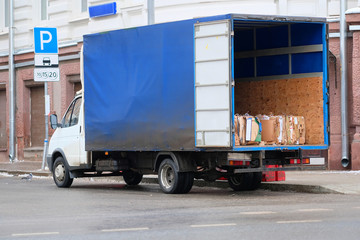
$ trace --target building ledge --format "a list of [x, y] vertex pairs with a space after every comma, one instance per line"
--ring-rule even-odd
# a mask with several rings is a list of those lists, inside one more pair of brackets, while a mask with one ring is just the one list
[[43, 151], [43, 147], [27, 147], [29, 148], [24, 148], [24, 152], [32, 152]]

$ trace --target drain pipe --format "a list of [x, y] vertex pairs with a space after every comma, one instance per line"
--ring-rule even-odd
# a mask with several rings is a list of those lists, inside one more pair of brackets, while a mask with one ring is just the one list
[[15, 145], [15, 105], [16, 107], [15, 99], [16, 101], [15, 94], [16, 94], [15, 89], [15, 78], [14, 63], [14, 59], [13, 55], [14, 55], [13, 22], [13, 0], [10, 0], [9, 3], [9, 52], [8, 59], [9, 69], [9, 73], [10, 103], [9, 107], [10, 111], [9, 116], [9, 157], [10, 162], [14, 162], [16, 158]]
[[148, 25], [151, 25], [155, 23], [155, 15], [154, 0], [147, 0], [147, 4], [148, 16]]
[[348, 105], [347, 98], [348, 100], [347, 93], [348, 88], [347, 85], [347, 31], [346, 26], [347, 28], [345, 13], [347, 6], [347, 0], [341, 0], [340, 3], [340, 44], [341, 78], [341, 122], [342, 144], [342, 156], [341, 163], [344, 168], [348, 167], [350, 162], [349, 157], [349, 149], [348, 128]]

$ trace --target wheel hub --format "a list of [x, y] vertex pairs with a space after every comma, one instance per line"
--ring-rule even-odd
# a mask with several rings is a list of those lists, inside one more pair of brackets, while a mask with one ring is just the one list
[[166, 188], [170, 188], [172, 187], [174, 183], [174, 179], [175, 175], [174, 170], [169, 166], [165, 166], [161, 171], [161, 179], [162, 185], [166, 187]]
[[61, 182], [64, 181], [65, 177], [65, 166], [62, 164], [58, 164], [60, 165], [57, 165], [54, 171], [55, 176], [57, 181]]

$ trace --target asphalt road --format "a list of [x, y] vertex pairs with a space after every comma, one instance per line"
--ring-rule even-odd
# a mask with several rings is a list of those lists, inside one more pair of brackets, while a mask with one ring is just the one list
[[0, 239], [161, 239], [314, 239], [360, 239], [360, 195], [322, 194], [311, 194], [287, 192], [273, 192], [265, 190], [259, 190], [251, 192], [234, 192], [230, 189], [220, 189], [204, 187], [194, 187], [189, 194], [181, 195], [167, 195], [162, 193], [158, 185], [152, 184], [144, 184], [134, 187], [128, 187], [121, 183], [106, 180], [94, 181], [87, 179], [75, 180], [73, 186], [68, 189], [58, 189], [50, 178], [40, 179], [36, 178], [31, 181], [22, 180], [18, 177], [8, 177], [0, 176]]

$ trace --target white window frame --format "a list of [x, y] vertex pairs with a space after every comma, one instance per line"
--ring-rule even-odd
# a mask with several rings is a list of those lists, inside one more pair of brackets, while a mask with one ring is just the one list
[[[10, 7], [9, 4], [10, 4], [9, 0], [0, 0], [0, 33], [3, 32], [7, 33], [9, 31], [10, 17], [8, 12], [7, 11], [5, 2], [7, 1], [8, 3], [8, 7]], [[4, 18], [8, 17], [8, 21]], [[6, 21], [7, 23], [6, 25]]]
[[87, 0], [86, 11], [83, 11], [83, 0], [78, 0], [76, 1], [71, 1], [71, 5], [70, 5], [72, 10], [71, 14], [71, 18], [69, 21], [70, 23], [82, 21], [87, 20], [89, 20], [88, 8], [89, 6], [89, 1]]
[[47, 5], [46, 8], [46, 19], [42, 19], [42, 12], [43, 0], [32, 0], [33, 18], [33, 25], [36, 26], [46, 26], [49, 18], [49, 0], [45, 0]]

